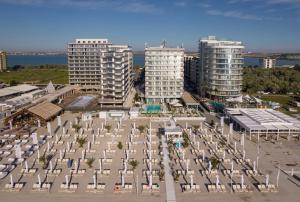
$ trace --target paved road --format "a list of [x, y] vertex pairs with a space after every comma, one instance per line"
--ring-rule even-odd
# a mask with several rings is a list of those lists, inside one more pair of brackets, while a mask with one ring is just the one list
[[174, 180], [172, 174], [172, 172], [169, 165], [170, 160], [169, 157], [168, 147], [167, 145], [165, 136], [163, 136], [162, 135], [163, 156], [164, 154], [163, 161], [165, 173], [165, 180], [166, 190], [167, 202], [176, 202], [176, 197], [175, 193]]

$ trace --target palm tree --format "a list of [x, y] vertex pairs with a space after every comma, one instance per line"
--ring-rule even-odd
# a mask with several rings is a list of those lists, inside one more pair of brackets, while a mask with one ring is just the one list
[[137, 160], [131, 160], [129, 163], [129, 165], [133, 166], [132, 167], [132, 169], [134, 172], [137, 167], [139, 163]]
[[145, 129], [145, 126], [144, 125], [140, 125], [139, 127], [138, 125], [138, 131], [139, 129], [140, 133], [143, 133]]
[[193, 125], [194, 130], [197, 132], [199, 130], [200, 126], [198, 125]]
[[165, 180], [164, 179], [165, 174], [164, 171], [159, 170], [158, 174], [160, 182], [161, 181]]
[[177, 182], [178, 182], [180, 176], [177, 172], [175, 173], [174, 174], [174, 181]]
[[92, 169], [92, 165], [95, 160], [94, 158], [88, 158], [86, 162], [86, 163], [90, 169], [91, 167]]
[[78, 143], [80, 148], [83, 148], [83, 145], [87, 142], [86, 138], [81, 137], [83, 138], [80, 137], [78, 138], [77, 138], [76, 142]]
[[105, 128], [109, 133], [111, 129], [111, 125], [105, 125]]
[[41, 156], [39, 159], [40, 164], [41, 163], [43, 168], [45, 169], [47, 162], [46, 164], [47, 160], [47, 159], [45, 155]]
[[80, 129], [81, 127], [81, 126], [77, 124], [74, 124], [72, 127], [74, 128], [77, 133]]
[[118, 149], [122, 150], [123, 147], [122, 142], [118, 142], [118, 146], [117, 144]]
[[220, 163], [220, 160], [214, 157], [213, 157], [209, 160], [211, 161], [212, 169], [216, 169]]

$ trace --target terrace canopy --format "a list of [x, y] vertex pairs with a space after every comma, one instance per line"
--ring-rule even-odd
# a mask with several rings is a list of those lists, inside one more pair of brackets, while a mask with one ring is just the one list
[[235, 126], [239, 129], [245, 131], [248, 135], [255, 134], [273, 134], [277, 135], [281, 134], [286, 135], [300, 135], [300, 121], [290, 116], [284, 114], [278, 111], [271, 109], [267, 109], [245, 108], [238, 108], [234, 109], [227, 109], [227, 114]]
[[194, 108], [198, 109], [200, 105], [198, 101], [193, 98], [191, 94], [185, 91], [183, 94], [182, 99], [185, 105], [189, 108]]
[[45, 122], [50, 120], [60, 114], [63, 110], [62, 108], [54, 104], [48, 102], [45, 102], [38, 104], [26, 110], [33, 115], [38, 117], [40, 119]]

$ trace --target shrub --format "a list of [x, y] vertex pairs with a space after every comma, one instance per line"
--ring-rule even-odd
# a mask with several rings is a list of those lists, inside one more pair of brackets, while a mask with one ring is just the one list
[[93, 162], [96, 160], [93, 158], [88, 158], [86, 162], [86, 163], [90, 169], [91, 167], [92, 169]]
[[77, 138], [76, 142], [78, 143], [80, 148], [83, 148], [83, 145], [87, 142], [86, 138], [79, 138], [81, 137]]
[[109, 133], [111, 129], [111, 125], [105, 125], [105, 128]]
[[145, 129], [145, 126], [144, 125], [140, 125], [139, 127], [138, 125], [138, 131], [139, 129], [140, 133], [143, 133]]
[[132, 166], [132, 170], [135, 170], [137, 167], [139, 163], [137, 160], [132, 160], [129, 162], [130, 163], [128, 164]]
[[123, 147], [122, 142], [118, 142], [118, 146], [117, 144], [118, 149], [122, 150]]
[[160, 182], [161, 181], [165, 180], [164, 179], [165, 174], [164, 171], [159, 170], [158, 174]]

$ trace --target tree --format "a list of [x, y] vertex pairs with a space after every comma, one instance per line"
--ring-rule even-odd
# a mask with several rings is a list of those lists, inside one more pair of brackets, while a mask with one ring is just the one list
[[137, 167], [139, 163], [137, 160], [131, 160], [129, 163], [129, 165], [133, 166], [132, 167], [132, 169], [134, 172]]
[[134, 100], [134, 102], [138, 102], [140, 98], [138, 94], [139, 93], [135, 93]]
[[183, 135], [183, 141], [182, 145], [185, 149], [186, 148], [189, 146], [189, 140], [188, 136], [186, 132], [184, 132]]
[[45, 169], [47, 164], [47, 160], [45, 155], [41, 156], [40, 155], [39, 161], [42, 165], [43, 169]]
[[174, 177], [174, 181], [176, 182], [180, 181], [179, 180], [180, 175], [176, 172], [174, 172], [173, 177]]
[[18, 65], [16, 65], [11, 68], [12, 71], [16, 71], [20, 69], [24, 69], [24, 66]]
[[300, 86], [298, 85], [300, 82], [300, 70], [299, 65], [295, 65], [294, 69], [288, 68], [275, 68], [271, 69], [253, 68], [243, 68], [243, 91], [250, 94], [256, 93], [258, 91], [262, 91], [274, 93], [279, 94], [285, 94], [291, 92], [298, 93], [300, 90]]
[[117, 146], [119, 150], [122, 150], [123, 147], [122, 142], [118, 142], [118, 145]]
[[221, 162], [220, 161], [220, 160], [214, 157], [211, 157], [210, 159], [212, 167], [212, 169], [216, 169]]
[[19, 84], [19, 82], [15, 80], [10, 80], [9, 85], [11, 86], [15, 86]]
[[138, 131], [139, 129], [140, 133], [143, 133], [145, 129], [145, 126], [144, 125], [140, 125], [139, 127], [138, 125]]
[[76, 124], [75, 123], [72, 127], [75, 129], [76, 133], [78, 133], [81, 127], [80, 125]]
[[111, 129], [111, 125], [105, 125], [105, 128], [109, 133]]
[[48, 164], [48, 163], [51, 159], [51, 158], [54, 156], [50, 154], [46, 156], [45, 154], [39, 158], [39, 162], [42, 164], [42, 168], [45, 169], [47, 168]]
[[158, 174], [159, 180], [159, 181], [163, 181], [164, 179], [165, 174], [164, 171], [159, 170]]
[[199, 130], [200, 126], [198, 125], [193, 125], [194, 130], [197, 132]]
[[298, 64], [297, 63], [294, 67], [295, 70], [300, 71], [300, 65]]
[[86, 163], [90, 169], [91, 167], [92, 169], [93, 162], [96, 160], [93, 158], [88, 158], [86, 162]]
[[83, 148], [83, 145], [87, 142], [86, 138], [80, 137], [78, 138], [77, 138], [76, 142], [78, 143], [80, 148]]

